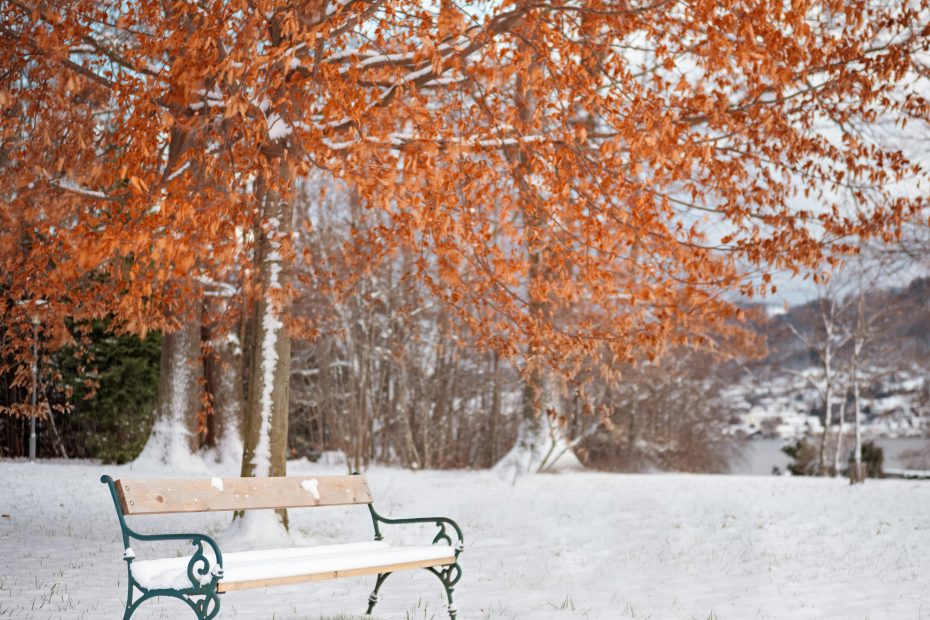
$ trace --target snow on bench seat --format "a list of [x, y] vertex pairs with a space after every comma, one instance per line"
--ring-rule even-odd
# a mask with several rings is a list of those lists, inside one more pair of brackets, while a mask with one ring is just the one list
[[[393, 547], [383, 542], [354, 543], [308, 547], [297, 547], [230, 553], [223, 553], [223, 577], [216, 588], [219, 592], [276, 585], [307, 582], [342, 577], [373, 574], [413, 568], [449, 565], [455, 562], [455, 549], [444, 544], [414, 547]], [[185, 588], [191, 585], [187, 576], [187, 568], [191, 557], [181, 557], [132, 562], [132, 574], [143, 588]]]

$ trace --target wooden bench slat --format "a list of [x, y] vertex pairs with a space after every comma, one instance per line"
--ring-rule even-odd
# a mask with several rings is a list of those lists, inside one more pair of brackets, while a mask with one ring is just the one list
[[221, 593], [230, 591], [259, 588], [280, 585], [289, 585], [348, 577], [361, 576], [421, 568], [450, 565], [455, 562], [455, 556], [451, 555], [447, 558], [414, 561], [389, 564], [328, 572], [263, 579], [233, 582], [227, 582], [220, 580], [217, 585], [217, 591]]
[[371, 503], [372, 497], [365, 477], [358, 475], [341, 476], [246, 478], [183, 479], [139, 479], [117, 480], [115, 483], [123, 514], [134, 515], [262, 509], [349, 505]]

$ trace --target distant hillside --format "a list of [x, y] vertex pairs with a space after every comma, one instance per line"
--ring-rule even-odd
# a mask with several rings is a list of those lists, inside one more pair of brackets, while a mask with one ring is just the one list
[[[768, 340], [768, 353], [765, 358], [729, 368], [730, 384], [720, 394], [721, 405], [731, 413], [729, 430], [736, 435], [755, 437], [793, 437], [822, 430], [824, 419], [823, 395], [815, 386], [823, 386], [823, 363], [826, 334], [825, 324], [832, 322], [835, 348], [830, 371], [838, 377], [833, 409], [836, 417], [845, 402], [846, 429], [851, 428], [853, 405], [849, 378], [852, 344], [847, 335], [857, 326], [858, 295], [845, 298], [815, 300], [784, 312], [767, 310], [768, 320], [759, 322], [756, 327]], [[902, 288], [868, 291], [863, 298], [864, 316], [871, 329], [861, 357], [861, 384], [863, 424], [867, 434], [886, 436], [923, 436], [930, 431], [930, 298], [930, 278], [921, 278]]]

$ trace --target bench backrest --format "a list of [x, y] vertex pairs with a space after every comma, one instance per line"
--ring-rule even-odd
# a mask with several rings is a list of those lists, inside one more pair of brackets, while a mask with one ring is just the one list
[[359, 475], [342, 476], [186, 479], [131, 479], [114, 481], [123, 515], [132, 515], [306, 507], [369, 504], [373, 500], [365, 477]]

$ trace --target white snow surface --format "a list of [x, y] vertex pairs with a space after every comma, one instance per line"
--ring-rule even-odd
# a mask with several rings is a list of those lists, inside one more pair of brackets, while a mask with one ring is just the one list
[[97, 198], [107, 198], [106, 194], [100, 191], [92, 190], [82, 186], [69, 177], [63, 177], [58, 179], [57, 184], [60, 188], [90, 197]]
[[294, 129], [289, 125], [276, 113], [270, 113], [266, 119], [268, 130], [268, 135], [270, 140], [276, 140], [287, 136], [291, 134]]
[[[383, 542], [365, 542], [309, 547], [293, 547], [229, 553], [223, 556], [223, 583], [244, 582], [261, 579], [285, 578], [294, 576], [322, 574], [355, 569], [426, 560], [448, 560], [455, 552], [447, 545], [434, 545], [410, 547], [393, 547]], [[190, 582], [186, 574], [190, 556], [141, 561], [133, 563], [133, 573], [142, 585], [149, 588], [168, 587], [178, 588], [189, 587]]]
[[[735, 620], [756, 619], [917, 620], [928, 617], [930, 602], [930, 484], [924, 481], [886, 480], [851, 486], [841, 479], [683, 475], [623, 475], [587, 472], [523, 476], [513, 486], [489, 472], [413, 472], [377, 467], [367, 473], [379, 512], [392, 517], [442, 515], [455, 518], [464, 529], [463, 578], [455, 590], [460, 619], [572, 619]], [[162, 470], [88, 463], [6, 461], [0, 461], [0, 516], [0, 545], [0, 618], [108, 620], [122, 615], [127, 576], [115, 510], [100, 474], [123, 478], [166, 475]], [[232, 592], [223, 596], [220, 619], [360, 620], [375, 577], [358, 577], [276, 588]], [[439, 581], [421, 570], [393, 574], [385, 583], [373, 618], [381, 620], [446, 619]], [[292, 531], [302, 545], [341, 544], [370, 538], [371, 524], [365, 507], [291, 509]], [[130, 517], [130, 525], [141, 532], [198, 531], [216, 536], [224, 555], [244, 550], [228, 540], [229, 512]], [[140, 620], [187, 618], [192, 613], [177, 601], [159, 599], [145, 603], [134, 617]], [[436, 530], [431, 526], [384, 526], [391, 545], [425, 545]], [[187, 543], [131, 543], [138, 562], [192, 553]], [[346, 471], [299, 461], [289, 463], [289, 474], [309, 478]], [[234, 464], [211, 470], [215, 476], [236, 476]]]
[[302, 481], [300, 486], [306, 491], [310, 493], [315, 499], [319, 500], [321, 496], [319, 492], [318, 485], [319, 484], [317, 479], [309, 479]]

